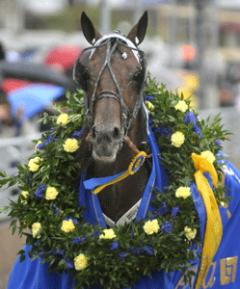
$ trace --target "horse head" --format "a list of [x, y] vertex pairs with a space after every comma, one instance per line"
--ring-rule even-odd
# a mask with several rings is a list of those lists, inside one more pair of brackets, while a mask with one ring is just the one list
[[87, 116], [89, 132], [88, 138], [92, 146], [92, 156], [96, 161], [111, 163], [115, 161], [117, 154], [122, 147], [124, 138], [130, 131], [134, 121], [142, 104], [143, 98], [142, 94], [145, 77], [145, 67], [144, 54], [137, 46], [143, 41], [146, 32], [148, 19], [147, 12], [144, 13], [136, 25], [130, 31], [127, 38], [118, 32], [103, 36], [96, 30], [92, 22], [84, 12], [81, 14], [81, 25], [84, 36], [91, 46], [83, 50], [76, 63], [73, 76], [76, 81], [85, 92], [85, 107]]

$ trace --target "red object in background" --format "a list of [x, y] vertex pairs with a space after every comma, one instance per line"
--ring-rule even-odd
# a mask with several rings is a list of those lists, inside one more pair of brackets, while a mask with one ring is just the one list
[[82, 50], [77, 46], [69, 45], [63, 45], [55, 48], [50, 51], [47, 55], [44, 61], [45, 64], [55, 67], [57, 69], [65, 71], [71, 69], [74, 65], [75, 62], [80, 54]]
[[4, 79], [2, 83], [2, 87], [1, 87], [4, 93], [7, 94], [8, 94], [13, 91], [26, 86], [32, 83], [29, 81], [22, 80], [9, 78], [8, 79]]
[[190, 62], [194, 60], [196, 56], [196, 50], [192, 45], [188, 44], [184, 44], [184, 46], [183, 44], [181, 48], [182, 50], [182, 56], [184, 61], [186, 62]]
[[[69, 70], [74, 66], [76, 60], [79, 56], [82, 50], [80, 47], [72, 45], [61, 45], [51, 50], [47, 55], [44, 60], [45, 64], [53, 67], [61, 71], [67, 72]], [[13, 91], [26, 86], [33, 83], [31, 81], [21, 80], [20, 79], [8, 78], [9, 79], [4, 79], [1, 85], [1, 88], [6, 95]]]

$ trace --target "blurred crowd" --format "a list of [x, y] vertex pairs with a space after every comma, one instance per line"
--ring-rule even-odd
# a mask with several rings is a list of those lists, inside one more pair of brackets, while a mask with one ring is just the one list
[[33, 134], [43, 129], [38, 121], [44, 111], [51, 111], [53, 102], [60, 101], [64, 97], [66, 90], [70, 90], [74, 88], [72, 80], [72, 70], [75, 62], [81, 51], [80, 47], [73, 45], [59, 45], [48, 50], [42, 58], [42, 62], [34, 63], [33, 60], [37, 53], [37, 51], [28, 47], [21, 51], [8, 51], [1, 43], [0, 48], [0, 113], [0, 135], [4, 137], [11, 137], [29, 134]]
[[[68, 1], [43, 1], [40, 6], [38, 1], [31, 1], [31, 5], [27, 5], [27, 1], [5, 1], [6, 11], [16, 18], [15, 31], [0, 29], [0, 136], [9, 137], [30, 134], [43, 130], [38, 121], [43, 112], [52, 110], [52, 104], [63, 99], [66, 91], [75, 89], [72, 79], [72, 70], [75, 62], [81, 51], [87, 44], [83, 42], [79, 28], [79, 15], [82, 10], [88, 11], [93, 17], [93, 21], [99, 20], [99, 29], [104, 28], [102, 15], [111, 16], [112, 23], [111, 27], [123, 29], [129, 26], [134, 20], [138, 9], [149, 8], [150, 16], [150, 22], [148, 36], [141, 47], [145, 51], [148, 64], [148, 69], [157, 80], [167, 85], [169, 89], [176, 90], [187, 98], [191, 98], [193, 107], [206, 107], [207, 102], [202, 106], [200, 88], [205, 86], [199, 67], [199, 58], [197, 42], [197, 14], [193, 12], [194, 6], [192, 1], [185, 0], [167, 1], [138, 1], [133, 5], [124, 0], [120, 1], [111, 0], [87, 1], [76, 0]], [[209, 44], [209, 49], [205, 49], [205, 56], [202, 63], [206, 84], [209, 88], [204, 94], [211, 94], [214, 88], [214, 93], [211, 97], [216, 103], [209, 107], [236, 107], [240, 110], [240, 57], [225, 57], [218, 47]], [[238, 13], [231, 8], [222, 5], [226, 2], [218, 0], [219, 6], [225, 8], [220, 11], [217, 7], [209, 6], [210, 11], [218, 11], [218, 18], [212, 14], [213, 23], [205, 40], [210, 39], [213, 35], [210, 30], [217, 27], [215, 42], [238, 45], [240, 26]], [[60, 31], [50, 30], [54, 27], [71, 31], [65, 33], [63, 37], [57, 36]], [[8, 22], [9, 17], [6, 17], [6, 26], [13, 27], [13, 23]], [[211, 88], [212, 76], [214, 83]], [[218, 24], [215, 19], [221, 19]], [[24, 13], [20, 13], [19, 6]], [[206, 22], [212, 20], [205, 18]], [[19, 28], [21, 33], [16, 32]], [[69, 40], [74, 38], [74, 42]], [[127, 19], [129, 15], [131, 19]]]

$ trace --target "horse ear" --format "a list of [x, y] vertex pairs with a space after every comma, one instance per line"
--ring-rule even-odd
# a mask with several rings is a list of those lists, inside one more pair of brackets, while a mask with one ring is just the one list
[[95, 28], [92, 22], [88, 16], [87, 16], [85, 12], [82, 12], [81, 17], [81, 23], [82, 31], [86, 39], [90, 44], [94, 44], [95, 41], [101, 37], [101, 35]]
[[145, 11], [136, 25], [132, 28], [127, 37], [133, 42], [137, 45], [139, 45], [144, 39], [146, 32], [148, 24], [148, 13], [149, 12]]

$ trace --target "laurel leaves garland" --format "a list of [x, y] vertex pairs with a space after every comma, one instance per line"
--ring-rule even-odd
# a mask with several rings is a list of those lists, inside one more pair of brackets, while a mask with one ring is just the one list
[[[198, 120], [196, 112], [190, 110], [190, 101], [169, 91], [163, 86], [157, 84], [154, 80], [149, 78], [145, 91], [146, 103], [150, 113], [151, 126], [154, 131], [161, 151], [160, 159], [167, 172], [169, 185], [163, 194], [154, 189], [151, 202], [152, 212], [148, 214], [147, 219], [137, 223], [133, 222], [116, 228], [104, 230], [98, 226], [90, 225], [83, 220], [84, 208], [78, 205], [78, 189], [81, 166], [79, 160], [79, 154], [81, 147], [82, 127], [84, 123], [83, 95], [81, 91], [68, 96], [65, 110], [59, 107], [57, 116], [43, 115], [43, 124], [51, 128], [43, 134], [40, 140], [36, 141], [36, 150], [28, 163], [19, 167], [17, 178], [10, 178], [1, 173], [0, 185], [9, 184], [17, 184], [22, 192], [16, 202], [11, 202], [9, 209], [9, 215], [12, 219], [11, 225], [13, 230], [26, 237], [26, 243], [32, 246], [29, 255], [33, 258], [41, 257], [55, 271], [69, 271], [76, 280], [76, 288], [90, 288], [95, 285], [99, 285], [106, 289], [121, 289], [125, 287], [129, 287], [142, 277], [153, 273], [157, 269], [167, 271], [179, 270], [185, 272], [196, 255], [196, 248], [200, 245], [199, 226], [198, 219], [189, 188], [193, 180], [194, 169], [191, 159], [191, 153], [205, 153], [216, 158], [221, 149], [220, 141], [224, 141], [229, 133], [222, 128], [219, 116], [210, 121]], [[219, 202], [223, 197], [223, 191], [220, 185], [215, 193]], [[217, 161], [213, 160], [220, 177], [222, 170]], [[19, 254], [23, 260], [25, 253], [21, 250]], [[191, 271], [185, 276], [190, 277]]]

